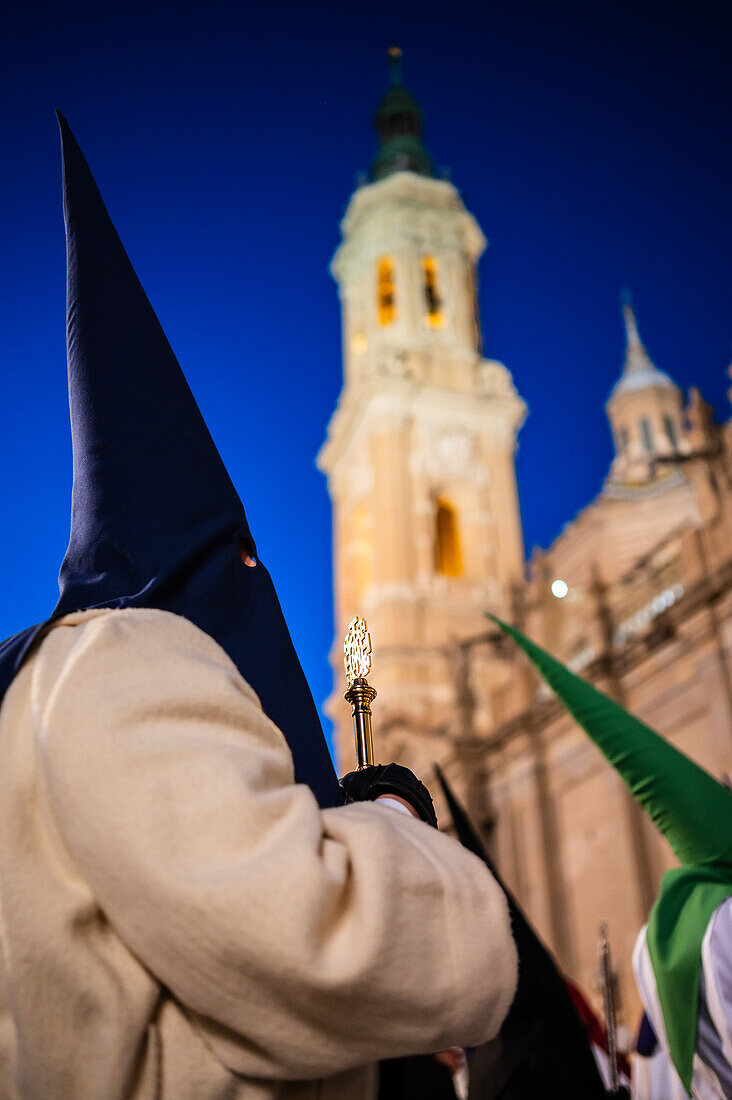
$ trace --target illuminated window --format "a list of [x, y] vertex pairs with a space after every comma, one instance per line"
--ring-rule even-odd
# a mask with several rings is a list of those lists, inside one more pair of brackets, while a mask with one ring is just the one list
[[677, 450], [677, 437], [674, 423], [670, 416], [666, 415], [663, 419], [665, 432], [669, 442], [673, 450]]
[[430, 327], [435, 328], [440, 327], [442, 323], [441, 301], [437, 289], [437, 265], [434, 257], [423, 257], [422, 261], [424, 281], [424, 290], [426, 309], [426, 320]]
[[354, 509], [352, 520], [353, 540], [352, 544], [354, 555], [353, 572], [358, 600], [362, 599], [373, 583], [371, 526], [369, 513], [364, 505]]
[[394, 269], [393, 261], [386, 257], [379, 259], [378, 268], [378, 316], [380, 325], [387, 325], [393, 322], [396, 316], [396, 303]]
[[435, 566], [438, 573], [447, 576], [460, 576], [463, 572], [462, 557], [456, 512], [453, 506], [447, 501], [441, 498], [437, 502], [435, 521]]
[[651, 425], [649, 419], [645, 417], [642, 417], [639, 422], [642, 441], [645, 451], [649, 453], [653, 451], [653, 441]]

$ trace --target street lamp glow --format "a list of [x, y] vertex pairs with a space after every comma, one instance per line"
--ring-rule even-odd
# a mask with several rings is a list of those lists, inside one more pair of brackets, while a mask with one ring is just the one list
[[557, 578], [551, 583], [551, 591], [554, 596], [559, 599], [562, 599], [567, 596], [569, 590], [567, 584], [564, 580]]

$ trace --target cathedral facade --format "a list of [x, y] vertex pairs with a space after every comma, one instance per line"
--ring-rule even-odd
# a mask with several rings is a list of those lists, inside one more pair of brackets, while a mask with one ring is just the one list
[[486, 239], [451, 182], [437, 178], [421, 138], [421, 109], [402, 82], [398, 50], [393, 50], [391, 84], [375, 116], [380, 145], [368, 179], [353, 194], [341, 223], [342, 239], [331, 264], [342, 306], [344, 385], [317, 462], [327, 476], [333, 511], [335, 630], [333, 651], [334, 691], [328, 703], [342, 772], [354, 764], [353, 728], [343, 693], [342, 638], [354, 614], [367, 617], [374, 645], [374, 729], [378, 759], [397, 759], [430, 783], [438, 762], [480, 828], [502, 873], [566, 972], [592, 995], [596, 993], [598, 925], [607, 920], [616, 964], [621, 1013], [634, 1026], [639, 1006], [631, 971], [631, 949], [672, 855], [609, 766], [486, 619], [486, 610], [512, 621], [718, 776], [732, 769], [732, 425], [717, 425], [697, 390], [686, 401], [673, 380], [656, 367], [641, 341], [631, 302], [625, 302], [626, 363], [606, 405], [616, 454], [602, 491], [544, 552], [525, 562], [514, 463], [517, 435], [527, 411], [506, 365], [484, 357], [476, 293], [478, 264]]

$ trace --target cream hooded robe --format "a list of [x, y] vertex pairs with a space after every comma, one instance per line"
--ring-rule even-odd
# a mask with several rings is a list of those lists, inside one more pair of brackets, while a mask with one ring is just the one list
[[189, 621], [159, 610], [126, 609], [76, 613], [54, 624], [10, 686], [0, 710], [0, 1100], [373, 1100], [376, 1059], [482, 1043], [497, 1034], [514, 994], [517, 962], [504, 895], [483, 864], [454, 841], [415, 819], [374, 803], [320, 810], [308, 787], [294, 784], [290, 749], [225, 651]]

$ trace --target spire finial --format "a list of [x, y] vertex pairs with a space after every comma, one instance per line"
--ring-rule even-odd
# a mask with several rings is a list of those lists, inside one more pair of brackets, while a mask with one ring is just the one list
[[387, 51], [390, 74], [390, 86], [380, 101], [374, 121], [375, 127], [379, 136], [380, 146], [371, 166], [370, 179], [377, 181], [395, 172], [408, 171], [427, 177], [434, 177], [434, 169], [430, 157], [421, 141], [423, 118], [420, 107], [414, 96], [403, 84], [401, 65], [402, 51], [398, 45], [390, 45]]
[[636, 318], [632, 302], [632, 296], [629, 288], [624, 288], [621, 294], [622, 309], [623, 313], [627, 344], [628, 348], [643, 346], [639, 335]]
[[402, 49], [398, 46], [394, 44], [389, 46], [387, 51], [389, 59], [389, 63], [390, 81], [392, 85], [399, 85], [403, 84], [401, 61], [403, 53]]
[[621, 392], [662, 387], [667, 388], [676, 388], [672, 380], [655, 366], [649, 356], [640, 336], [629, 290], [625, 289], [621, 293], [622, 310], [626, 339], [625, 358], [621, 377], [613, 388], [609, 399], [610, 403]]

